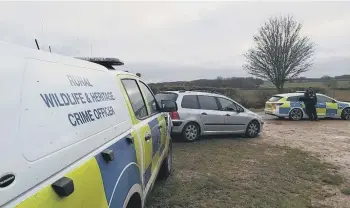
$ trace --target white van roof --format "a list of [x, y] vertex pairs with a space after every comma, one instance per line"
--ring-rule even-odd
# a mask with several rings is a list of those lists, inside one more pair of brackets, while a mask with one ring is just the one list
[[1, 145], [0, 156], [0, 178], [9, 175], [15, 175], [15, 181], [7, 187], [0, 187], [0, 206], [4, 205], [10, 207], [33, 193], [47, 183], [43, 184], [44, 181], [51, 183], [58, 179], [56, 174], [61, 171], [68, 171], [74, 168], [73, 164], [79, 163], [94, 156], [106, 146], [129, 134], [132, 126], [131, 121], [125, 101], [120, 88], [116, 81], [116, 73], [126, 73], [122, 72], [111, 71], [100, 65], [86, 61], [0, 42], [0, 87], [1, 91], [0, 104], [0, 141]]

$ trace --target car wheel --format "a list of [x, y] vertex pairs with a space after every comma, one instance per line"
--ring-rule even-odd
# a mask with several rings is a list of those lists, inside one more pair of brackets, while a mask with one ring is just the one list
[[350, 120], [350, 108], [345, 108], [342, 113], [341, 118], [344, 120]]
[[185, 140], [190, 142], [194, 141], [198, 138], [200, 130], [199, 132], [199, 126], [197, 124], [193, 123], [188, 123], [190, 124], [187, 124], [184, 128], [182, 135], [183, 136]]
[[245, 135], [251, 138], [255, 137], [259, 134], [260, 128], [260, 126], [258, 122], [254, 120], [250, 122], [247, 127]]
[[289, 114], [289, 117], [290, 119], [295, 121], [300, 120], [303, 118], [303, 113], [300, 109], [296, 108], [295, 108], [291, 110]]
[[167, 179], [170, 175], [172, 171], [172, 143], [170, 140], [168, 153], [166, 158], [164, 159], [159, 172], [158, 177], [158, 178], [162, 180]]

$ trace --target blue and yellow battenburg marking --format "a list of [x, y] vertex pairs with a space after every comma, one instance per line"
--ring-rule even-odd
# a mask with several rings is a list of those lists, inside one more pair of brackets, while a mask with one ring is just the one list
[[[104, 161], [100, 153], [64, 176], [73, 179], [75, 189], [71, 196], [62, 198], [57, 195], [49, 185], [37, 193], [27, 199], [17, 206], [19, 208], [63, 208], [61, 207], [70, 208], [82, 207], [91, 208], [122, 207], [125, 199], [131, 187], [135, 184], [141, 184], [140, 171], [139, 167], [140, 161], [136, 148], [138, 140], [134, 140], [134, 145], [130, 144], [126, 137], [119, 140], [107, 148], [114, 151], [115, 160], [108, 163]], [[146, 185], [155, 169], [162, 151], [164, 150], [165, 145], [165, 139], [162, 139], [161, 135], [164, 128], [159, 129], [158, 119], [163, 118], [155, 118], [145, 125], [152, 129], [152, 161], [143, 174]], [[136, 134], [132, 132], [132, 136], [136, 139]]]
[[[321, 115], [330, 116], [330, 117], [335, 116], [341, 116], [342, 110], [347, 107], [350, 107], [350, 104], [346, 103], [334, 103], [318, 102], [316, 106], [317, 114]], [[289, 114], [290, 110], [293, 108], [300, 108], [304, 110], [305, 113], [306, 111], [304, 103], [300, 102], [294, 102], [282, 101], [283, 103], [283, 105], [279, 106], [278, 114], [285, 115]]]

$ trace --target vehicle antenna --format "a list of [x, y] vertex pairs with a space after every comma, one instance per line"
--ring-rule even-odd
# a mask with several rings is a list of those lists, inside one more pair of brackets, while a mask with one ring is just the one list
[[36, 45], [38, 49], [39, 50], [40, 50], [39, 45], [37, 39], [35, 39]]

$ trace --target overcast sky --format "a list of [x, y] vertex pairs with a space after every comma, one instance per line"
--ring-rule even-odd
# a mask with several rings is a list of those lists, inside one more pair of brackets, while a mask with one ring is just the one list
[[277, 15], [293, 15], [295, 19], [304, 25], [302, 33], [311, 37], [317, 45], [313, 68], [302, 76], [318, 77], [326, 74], [333, 75], [350, 74], [350, 2], [297, 2], [156, 2], [152, 3], [144, 2], [81, 2], [77, 3], [63, 2], [0, 2], [0, 40], [35, 48], [34, 38], [38, 39], [41, 47], [47, 50], [50, 44], [53, 52], [70, 56], [100, 56], [117, 57], [124, 61], [129, 71], [141, 73], [148, 82], [187, 80], [203, 78], [209, 78], [239, 76], [249, 76], [242, 68], [244, 60], [243, 55], [252, 45], [252, 37], [267, 18]]

